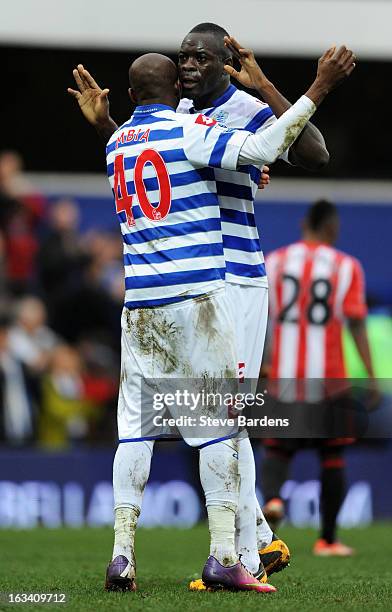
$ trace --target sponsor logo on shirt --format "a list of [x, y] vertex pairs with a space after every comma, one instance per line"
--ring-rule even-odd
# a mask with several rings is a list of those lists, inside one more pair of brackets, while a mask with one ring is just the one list
[[200, 124], [205, 126], [210, 127], [217, 124], [217, 120], [216, 122], [213, 118], [205, 116], [200, 114], [197, 118], [195, 122], [196, 124]]

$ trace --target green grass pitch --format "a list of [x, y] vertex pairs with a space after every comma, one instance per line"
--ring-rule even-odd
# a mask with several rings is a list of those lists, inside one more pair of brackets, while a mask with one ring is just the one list
[[0, 603], [0, 610], [29, 609], [80, 611], [169, 611], [198, 610], [247, 611], [256, 610], [301, 612], [361, 610], [392, 610], [391, 524], [384, 523], [367, 528], [342, 532], [342, 540], [358, 549], [353, 559], [318, 559], [309, 554], [316, 532], [289, 527], [281, 530], [281, 535], [290, 546], [292, 553], [292, 565], [283, 572], [272, 576], [271, 582], [278, 587], [278, 592], [270, 595], [251, 593], [223, 593], [187, 592], [187, 585], [189, 580], [199, 575], [208, 551], [208, 535], [206, 526], [202, 525], [190, 530], [162, 529], [138, 530], [136, 548], [138, 567], [138, 593], [107, 593], [103, 591], [104, 571], [111, 551], [112, 531], [108, 529], [0, 531], [0, 592], [67, 593], [68, 604], [10, 604]]

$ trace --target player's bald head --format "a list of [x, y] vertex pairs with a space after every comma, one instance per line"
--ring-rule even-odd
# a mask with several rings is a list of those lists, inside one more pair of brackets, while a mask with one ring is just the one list
[[131, 89], [138, 101], [152, 99], [158, 99], [169, 94], [173, 95], [174, 89], [178, 80], [178, 74], [177, 67], [171, 59], [161, 54], [155, 53], [148, 53], [137, 58], [132, 64], [129, 70], [129, 81]]

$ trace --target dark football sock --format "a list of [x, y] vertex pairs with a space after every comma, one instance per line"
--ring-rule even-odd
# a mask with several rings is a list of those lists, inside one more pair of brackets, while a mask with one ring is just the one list
[[280, 490], [283, 484], [287, 480], [290, 461], [292, 454], [278, 449], [268, 449], [262, 463], [261, 472], [262, 491], [265, 503], [271, 499], [280, 497]]
[[320, 508], [322, 525], [321, 538], [325, 539], [328, 543], [333, 543], [336, 539], [336, 519], [344, 498], [345, 492], [345, 481], [344, 460], [341, 454], [335, 453], [323, 457], [322, 462]]

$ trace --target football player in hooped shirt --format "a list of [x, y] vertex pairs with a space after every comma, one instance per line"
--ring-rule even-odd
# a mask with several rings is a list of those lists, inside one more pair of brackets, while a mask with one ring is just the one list
[[[78, 92], [71, 90], [71, 93], [77, 98], [82, 110], [87, 118], [99, 129], [103, 126], [107, 129], [107, 124], [111, 122], [112, 130], [111, 128], [112, 133], [117, 127], [112, 120], [107, 119], [107, 105], [105, 109], [105, 101], [107, 93], [107, 90], [100, 90], [94, 81], [92, 81], [90, 76], [82, 69], [81, 73], [77, 71], [76, 77], [80, 91]], [[337, 52], [335, 54], [334, 49], [328, 51], [323, 57], [319, 64], [320, 76], [328, 65], [327, 73], [329, 69], [329, 79], [328, 84], [324, 83], [323, 79], [321, 78], [323, 85], [317, 95], [319, 95], [319, 102], [325, 96], [329, 89], [336, 85], [342, 79], [350, 74], [354, 66], [352, 53], [343, 48], [342, 48]], [[243, 164], [248, 163], [257, 168], [257, 164], [261, 165], [261, 160], [268, 161], [268, 157], [260, 157], [250, 154], [239, 156], [239, 162]], [[252, 55], [242, 58], [243, 65], [248, 63], [247, 72], [250, 74], [254, 73], [255, 65], [254, 59]], [[224, 163], [220, 163], [224, 157], [225, 153], [224, 150], [221, 156], [220, 154], [216, 164], [214, 163], [215, 167], [222, 168], [226, 167], [228, 169], [232, 168], [232, 164], [225, 165]], [[91, 115], [89, 115], [88, 103], [89, 97], [94, 97], [95, 102], [92, 106], [94, 107], [93, 120], [91, 121]], [[102, 105], [103, 109], [103, 113], [106, 117], [102, 123], [97, 118], [97, 106]], [[293, 141], [292, 134], [289, 142], [283, 139], [280, 146], [276, 150], [283, 152], [286, 144], [289, 145]], [[215, 148], [210, 152], [215, 151], [214, 155], [211, 155], [209, 163], [214, 159], [215, 160], [217, 150], [221, 148], [220, 144], [216, 150]], [[128, 308], [133, 308], [137, 310], [141, 307], [139, 303], [134, 303], [128, 306]], [[143, 294], [144, 288], [137, 284], [136, 292], [141, 295]], [[148, 111], [141, 108], [135, 114], [139, 113], [143, 118], [143, 113]], [[137, 118], [132, 120], [132, 125], [137, 125], [138, 121]], [[203, 120], [206, 128], [210, 123], [213, 124], [213, 122], [208, 122], [207, 120]], [[121, 140], [121, 133], [117, 139], [120, 138], [120, 145], [127, 144]], [[129, 297], [132, 298], [132, 284], [131, 282]], [[224, 138], [231, 139], [230, 132], [228, 132]], [[83, 74], [87, 81], [87, 85], [82, 80]], [[260, 70], [258, 69], [261, 81], [263, 76]], [[93, 89], [95, 93], [93, 94], [86, 90]], [[159, 102], [155, 99], [150, 101], [159, 104]], [[200, 116], [198, 115], [194, 121], [197, 122]], [[127, 126], [124, 126], [118, 131], [120, 132]], [[252, 495], [254, 495], [254, 481], [253, 484], [253, 490]], [[251, 144], [251, 136], [248, 136], [249, 140]], [[145, 296], [148, 296], [149, 292], [145, 292]], [[276, 155], [271, 157], [271, 159], [275, 159]], [[152, 113], [153, 112], [150, 108], [148, 112]], [[172, 117], [169, 121], [175, 121]], [[115, 192], [117, 192], [117, 188], [115, 184]], [[236, 135], [240, 134], [237, 130]], [[245, 153], [245, 144], [243, 147]], [[163, 121], [165, 117], [163, 119], [157, 118]], [[145, 120], [143, 124], [147, 124]], [[141, 293], [139, 288], [143, 290]], [[240, 168], [239, 173], [242, 172]], [[242, 174], [246, 174], [244, 171]]]
[[[207, 23], [198, 25], [184, 38], [179, 52], [178, 61], [183, 98], [177, 112], [201, 112], [229, 128], [241, 128], [258, 134], [272, 124], [291, 105], [264, 75], [260, 82], [255, 82], [247, 68], [253, 60], [253, 52], [244, 49], [219, 26]], [[268, 287], [263, 255], [255, 220], [253, 205], [261, 169], [253, 165], [240, 167], [236, 174], [219, 169], [215, 170], [221, 213], [223, 241], [226, 265], [226, 281], [236, 323], [239, 376], [255, 381], [259, 378], [267, 321], [268, 305]], [[241, 477], [240, 494], [237, 522], [238, 550], [246, 566], [252, 571], [256, 571], [260, 561], [264, 562], [268, 574], [288, 566], [290, 556], [287, 546], [274, 535], [263, 515], [254, 493], [255, 481], [254, 459], [249, 439], [245, 437], [239, 442], [239, 461]], [[308, 123], [298, 139], [281, 157], [292, 164], [311, 170], [319, 169], [328, 162], [329, 156], [322, 136], [315, 126]], [[230, 84], [229, 74], [247, 88], [256, 89], [263, 102]], [[232, 65], [232, 54], [241, 62], [241, 71], [237, 72]], [[198, 589], [204, 587], [200, 581], [194, 581], [191, 587]], [[253, 490], [254, 505], [249, 503]]]

